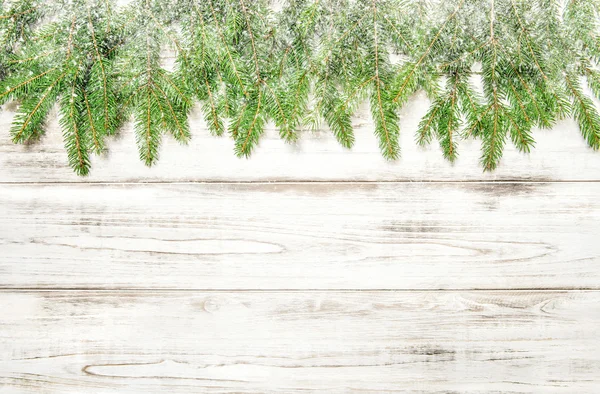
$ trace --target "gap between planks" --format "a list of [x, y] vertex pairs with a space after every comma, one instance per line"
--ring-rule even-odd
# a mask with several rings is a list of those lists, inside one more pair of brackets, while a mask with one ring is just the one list
[[4, 287], [0, 289], [0, 293], [23, 293], [56, 292], [84, 292], [111, 293], [115, 292], [148, 293], [181, 293], [192, 292], [215, 293], [367, 293], [371, 292], [394, 293], [427, 293], [446, 292], [450, 293], [475, 292], [544, 293], [577, 292], [599, 292], [600, 288], [571, 288], [567, 287], [561, 288], [449, 288], [426, 289], [411, 288], [397, 289], [363, 289], [359, 288], [337, 289], [320, 289], [316, 288], [298, 289], [271, 289], [249, 288], [214, 289], [194, 288], [149, 288], [117, 287], [111, 288], [104, 287], [100, 288], [92, 287], [18, 287], [16, 288]]
[[482, 180], [383, 180], [315, 180], [308, 179], [304, 180], [295, 180], [291, 181], [285, 180], [261, 181], [225, 181], [209, 180], [187, 181], [158, 181], [154, 180], [146, 181], [133, 181], [129, 182], [125, 181], [88, 181], [84, 182], [72, 181], [28, 181], [22, 182], [4, 181], [0, 181], [0, 185], [20, 185], [24, 186], [31, 185], [120, 185], [200, 185], [204, 184], [211, 185], [221, 185], [254, 184], [259, 185], [282, 184], [387, 184], [494, 184], [569, 184], [600, 183], [600, 179], [598, 180], [591, 179], [587, 180], [548, 180], [538, 179], [526, 180], [522, 179]]

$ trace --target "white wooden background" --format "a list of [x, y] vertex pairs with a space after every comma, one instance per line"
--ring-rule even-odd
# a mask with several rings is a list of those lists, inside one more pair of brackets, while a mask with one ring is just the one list
[[527, 157], [508, 147], [499, 170], [489, 175], [480, 172], [478, 142], [462, 142], [459, 161], [453, 166], [443, 160], [439, 147], [417, 148], [413, 141], [417, 123], [428, 107], [425, 98], [419, 95], [402, 111], [402, 159], [392, 164], [381, 159], [366, 110], [355, 119], [357, 145], [351, 153], [338, 146], [329, 132], [306, 132], [297, 146], [285, 145], [271, 129], [250, 160], [235, 158], [230, 139], [210, 137], [197, 114], [192, 117], [193, 141], [185, 148], [165, 137], [160, 163], [149, 170], [138, 160], [131, 128], [109, 143], [109, 156], [95, 159], [91, 177], [77, 178], [67, 166], [56, 118], [42, 143], [23, 147], [10, 144], [8, 130], [14, 108], [6, 107], [0, 117], [0, 393], [600, 393], [600, 153], [588, 149], [572, 121], [562, 122], [552, 130], [536, 131], [537, 149]]

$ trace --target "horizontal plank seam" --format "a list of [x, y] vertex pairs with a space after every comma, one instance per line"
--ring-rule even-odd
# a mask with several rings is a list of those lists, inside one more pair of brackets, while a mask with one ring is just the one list
[[104, 288], [82, 287], [53, 287], [49, 288], [37, 287], [17, 287], [15, 288], [0, 288], [0, 293], [33, 292], [142, 292], [146, 292], [150, 293], [155, 292], [196, 292], [219, 293], [243, 292], [262, 293], [298, 293], [309, 292], [314, 293], [373, 292], [423, 293], [440, 292], [600, 292], [600, 288], [578, 288], [574, 287], [554, 288], [482, 288], [416, 289], [405, 288], [403, 289], [387, 289], [383, 288], [367, 289], [354, 289], [350, 288], [342, 289], [320, 289], [316, 288], [298, 289], [262, 289], [258, 288], [238, 289], [233, 288], [229, 289], [180, 288], [136, 288], [126, 287]]
[[403, 184], [407, 183], [426, 184], [501, 184], [541, 184], [564, 183], [600, 183], [600, 179], [596, 180], [592, 179], [588, 180], [536, 180], [505, 179], [501, 180], [375, 180], [295, 180], [291, 181], [287, 180], [259, 181], [214, 181], [210, 180], [202, 181], [136, 181], [132, 182], [122, 181], [65, 181], [33, 182], [29, 181], [21, 182], [6, 182], [0, 181], [0, 185], [75, 185], [181, 185], [204, 184], [210, 185], [214, 184], [219, 185], [255, 184], [259, 185], [278, 184]]

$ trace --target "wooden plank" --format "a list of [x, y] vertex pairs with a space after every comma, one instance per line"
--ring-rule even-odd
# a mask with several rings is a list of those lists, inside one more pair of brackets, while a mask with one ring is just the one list
[[[293, 181], [314, 180], [327, 181], [344, 180], [367, 181], [446, 180], [600, 180], [600, 154], [587, 147], [574, 121], [559, 122], [554, 129], [534, 132], [538, 147], [528, 156], [508, 145], [500, 167], [494, 173], [483, 173], [479, 164], [480, 146], [479, 141], [464, 141], [460, 143], [458, 160], [453, 166], [444, 160], [437, 142], [425, 149], [417, 146], [414, 141], [418, 123], [427, 110], [428, 102], [424, 95], [418, 95], [402, 110], [401, 135], [402, 158], [396, 162], [386, 162], [380, 154], [368, 108], [363, 105], [353, 123], [356, 131], [356, 146], [350, 151], [341, 148], [328, 130], [322, 130], [317, 132], [305, 131], [297, 145], [284, 144], [274, 129], [268, 130], [261, 140], [260, 146], [250, 160], [234, 157], [231, 138], [210, 136], [199, 112], [194, 112], [191, 120], [192, 140], [188, 146], [183, 146], [165, 136], [158, 165], [147, 169], [139, 159], [131, 125], [127, 126], [120, 137], [108, 142], [109, 152], [106, 157], [94, 157], [91, 175], [85, 178], [78, 177], [69, 169], [56, 116], [51, 118], [47, 135], [40, 143], [26, 146], [16, 146], [10, 141], [8, 132], [0, 133], [0, 182], [72, 182], [229, 181]], [[8, 131], [14, 110], [9, 108], [0, 114], [0, 129]]]
[[126, 184], [0, 185], [0, 288], [89, 288], [102, 289], [137, 288], [212, 289], [455, 289], [600, 288], [600, 183], [279, 183], [271, 184]]
[[331, 393], [533, 393], [597, 393], [600, 384], [600, 292], [400, 292], [89, 292], [0, 292], [3, 315], [0, 324], [0, 392], [18, 393], [276, 393], [326, 392]]

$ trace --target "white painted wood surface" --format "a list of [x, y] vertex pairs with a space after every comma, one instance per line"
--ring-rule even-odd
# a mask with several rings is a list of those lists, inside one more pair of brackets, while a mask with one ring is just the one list
[[109, 155], [95, 159], [91, 177], [77, 178], [68, 167], [56, 119], [50, 121], [48, 134], [38, 145], [13, 146], [7, 132], [14, 108], [3, 108], [0, 125], [0, 394], [46, 393], [380, 393], [599, 393], [600, 385], [600, 153], [588, 149], [572, 121], [562, 122], [552, 130], [536, 132], [537, 148], [527, 157], [508, 147], [498, 171], [484, 174], [478, 165], [479, 143], [471, 141], [461, 143], [459, 160], [453, 167], [444, 161], [437, 145], [422, 150], [414, 144], [414, 130], [426, 107], [426, 99], [420, 95], [402, 111], [402, 159], [392, 164], [381, 159], [366, 110], [355, 119], [357, 144], [350, 153], [339, 146], [328, 132], [306, 133], [297, 146], [285, 145], [271, 129], [250, 160], [234, 158], [230, 139], [210, 137], [196, 113], [191, 122], [194, 138], [187, 148], [165, 137], [158, 166], [148, 169], [138, 160], [131, 128], [109, 143]]
[[447, 289], [600, 288], [600, 183], [341, 183], [249, 184], [42, 185], [0, 185], [0, 256], [1, 288], [136, 288], [229, 289]]
[[483, 392], [520, 393], [597, 393], [600, 366], [600, 293], [580, 291], [539, 292], [136, 292], [53, 291], [49, 292], [1, 292], [0, 297], [4, 315], [0, 323], [0, 344], [11, 349], [0, 357], [0, 393], [55, 393], [296, 393], [315, 392], [338, 393], [479, 393]]

